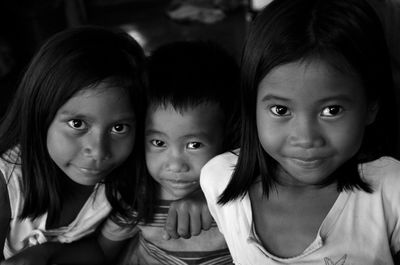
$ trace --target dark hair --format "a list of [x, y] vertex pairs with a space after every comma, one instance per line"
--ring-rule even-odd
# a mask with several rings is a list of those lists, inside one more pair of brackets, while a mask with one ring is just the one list
[[149, 58], [149, 87], [148, 91], [149, 103], [154, 106], [160, 106], [164, 107], [171, 105], [178, 111], [183, 112], [188, 108], [195, 107], [200, 104], [209, 102], [216, 103], [220, 106], [223, 112], [225, 124], [224, 123], [225, 132], [230, 137], [226, 137], [224, 144], [225, 149], [231, 149], [235, 144], [235, 130], [232, 130], [233, 122], [237, 122], [237, 113], [239, 101], [238, 97], [239, 93], [239, 68], [234, 58], [227, 53], [224, 49], [214, 42], [208, 41], [179, 41], [167, 44], [158, 48]]
[[372, 160], [383, 155], [396, 155], [397, 121], [389, 56], [381, 24], [373, 9], [363, 0], [274, 0], [258, 15], [250, 28], [248, 37], [242, 54], [241, 77], [242, 123], [241, 150], [231, 181], [221, 196], [219, 202], [223, 204], [244, 195], [257, 177], [261, 175], [264, 194], [268, 195], [269, 190], [276, 181], [274, 173], [278, 163], [264, 151], [258, 139], [256, 124], [256, 103], [257, 91], [259, 83], [273, 68], [290, 62], [310, 60], [314, 58], [321, 58], [332, 64], [335, 68], [344, 71], [350, 70], [355, 73], [363, 83], [369, 103], [378, 102], [380, 108], [374, 123], [366, 127], [363, 142], [355, 156], [341, 166], [331, 177], [338, 181], [338, 190], [358, 188], [367, 191], [371, 191], [369, 185], [362, 180], [358, 172], [358, 164]]
[[[210, 41], [192, 40], [190, 41], [179, 41], [163, 45], [154, 51], [150, 56], [148, 69], [149, 81], [148, 97], [149, 107], [165, 107], [172, 106], [177, 112], [184, 112], [188, 109], [193, 108], [201, 104], [214, 103], [218, 104], [221, 109], [222, 124], [224, 131], [224, 139], [221, 139], [223, 152], [238, 147], [239, 115], [238, 111], [239, 103], [239, 68], [237, 63], [233, 57], [219, 45]], [[145, 202], [146, 209], [149, 209], [156, 190], [157, 184], [151, 177], [145, 177], [143, 186], [146, 187], [142, 198], [148, 198]], [[143, 175], [148, 176], [148, 173]], [[217, 113], [214, 115], [221, 115]]]
[[[21, 159], [21, 167], [23, 180], [24, 205], [20, 218], [30, 217], [35, 218], [48, 211], [50, 219], [58, 217], [62, 198], [60, 198], [62, 187], [59, 182], [63, 173], [52, 160], [48, 152], [46, 142], [48, 129], [60, 107], [74, 95], [83, 89], [95, 86], [101, 82], [106, 82], [111, 85], [124, 88], [130, 97], [135, 113], [135, 124], [136, 136], [142, 134], [144, 112], [146, 107], [144, 90], [146, 80], [144, 72], [145, 64], [145, 57], [142, 49], [135, 40], [125, 33], [98, 27], [82, 27], [61, 32], [48, 39], [33, 58], [22, 79], [10, 108], [0, 126], [0, 153], [4, 157], [4, 153], [15, 146], [19, 146]], [[135, 144], [133, 152], [125, 162], [105, 178], [106, 195], [112, 206], [123, 214], [123, 208], [119, 203], [118, 192], [128, 201], [132, 201], [132, 190], [125, 190], [135, 185], [135, 167], [133, 163], [138, 155], [142, 156], [142, 145]]]

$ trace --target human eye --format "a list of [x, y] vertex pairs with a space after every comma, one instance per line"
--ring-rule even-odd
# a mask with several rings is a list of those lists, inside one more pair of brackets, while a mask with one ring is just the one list
[[129, 125], [125, 124], [115, 124], [112, 128], [112, 133], [119, 134], [126, 134], [129, 130], [130, 129]]
[[338, 115], [343, 112], [344, 108], [338, 105], [331, 105], [333, 106], [328, 106], [324, 108], [321, 112], [321, 116], [328, 117], [334, 117]]
[[190, 149], [198, 149], [202, 147], [203, 145], [202, 143], [198, 142], [190, 142], [187, 144], [187, 148]]
[[292, 113], [290, 111], [287, 107], [280, 105], [275, 105], [271, 107], [270, 106], [270, 110], [272, 113], [273, 114], [277, 116], [288, 116]]
[[82, 120], [78, 119], [72, 119], [68, 121], [67, 122], [68, 126], [69, 126], [74, 129], [77, 130], [85, 130], [87, 128], [87, 124]]
[[165, 142], [157, 139], [153, 139], [151, 141], [150, 139], [150, 143], [154, 146], [157, 147], [161, 148], [159, 147], [164, 147], [166, 146]]

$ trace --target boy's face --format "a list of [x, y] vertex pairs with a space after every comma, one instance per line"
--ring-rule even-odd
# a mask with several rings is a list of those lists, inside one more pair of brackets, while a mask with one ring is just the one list
[[146, 162], [149, 173], [161, 185], [161, 189], [160, 199], [169, 200], [176, 200], [184, 197], [195, 190], [199, 188], [199, 179], [200, 171], [204, 164], [213, 157], [222, 151], [223, 130], [220, 107], [214, 103], [204, 103], [193, 108], [189, 108], [181, 112], [177, 111], [170, 105], [166, 107], [152, 106], [148, 109], [146, 120], [145, 137], [145, 144]]

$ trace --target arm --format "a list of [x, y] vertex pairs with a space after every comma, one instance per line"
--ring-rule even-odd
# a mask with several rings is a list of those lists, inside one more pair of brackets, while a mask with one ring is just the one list
[[15, 255], [9, 259], [1, 263], [1, 265], [44, 265], [48, 264], [67, 265], [100, 265], [113, 264], [124, 245], [125, 245], [126, 241], [111, 241], [101, 235], [97, 238], [93, 236], [70, 243], [48, 242], [28, 248]]
[[100, 229], [98, 229], [97, 234], [68, 244], [63, 244], [63, 248], [55, 250], [51, 254], [51, 264], [56, 264], [61, 265], [66, 264], [71, 265], [75, 264], [90, 265], [114, 264], [124, 247], [131, 237], [132, 237], [138, 232], [138, 228], [134, 226], [123, 226], [113, 220], [113, 218], [109, 217], [103, 223]]
[[208, 209], [206, 200], [202, 191], [199, 189], [186, 197], [180, 200], [173, 202], [170, 206], [166, 223], [165, 227], [166, 233], [162, 236], [167, 240], [171, 238], [171, 237], [175, 239], [181, 237], [185, 238], [189, 238], [192, 236], [196, 236], [200, 234], [202, 230], [206, 230], [210, 229], [212, 221], [212, 217]]
[[106, 264], [104, 256], [102, 252], [98, 247], [94, 238], [89, 238], [70, 243], [48, 242], [27, 248], [3, 262], [0, 265], [43, 265], [56, 263], [57, 264], [83, 264], [87, 265], [102, 264]]
[[78, 264], [87, 265], [97, 265], [114, 264], [114, 262], [125, 245], [128, 240], [118, 241], [113, 241], [106, 238], [100, 234], [97, 238], [93, 237], [88, 238], [68, 244], [64, 244], [65, 246], [54, 253], [50, 261], [55, 264], [61, 265], [65, 264], [72, 265]]
[[5, 179], [1, 171], [0, 172], [0, 210], [1, 208], [0, 215], [0, 251], [1, 249], [0, 257], [0, 261], [4, 260], [3, 252], [5, 240], [7, 236], [9, 228], [9, 225], [11, 217], [11, 212], [8, 193], [7, 186]]

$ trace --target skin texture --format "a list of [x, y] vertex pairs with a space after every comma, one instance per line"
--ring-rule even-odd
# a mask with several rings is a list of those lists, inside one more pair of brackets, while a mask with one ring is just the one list
[[94, 185], [122, 163], [128, 157], [132, 150], [134, 142], [134, 114], [127, 96], [121, 88], [110, 87], [107, 83], [100, 83], [98, 86], [80, 91], [77, 95], [68, 100], [58, 111], [48, 130], [47, 139], [47, 146], [50, 156], [63, 172], [73, 181], [79, 184], [86, 185]]
[[285, 64], [272, 69], [259, 84], [256, 111], [257, 126], [260, 142], [264, 150], [278, 162], [277, 178], [278, 182], [268, 198], [264, 196], [261, 182], [257, 181], [250, 190], [250, 194], [256, 231], [265, 248], [279, 257], [293, 257], [302, 253], [313, 241], [321, 225], [338, 196], [336, 182], [325, 185], [327, 178], [341, 165], [354, 155], [360, 147], [365, 127], [374, 121], [377, 108], [373, 104], [368, 106], [362, 84], [356, 76], [350, 72], [342, 72], [323, 61], [315, 59]]
[[[76, 216], [92, 191], [91, 187], [100, 181], [115, 168], [127, 159], [132, 150], [134, 143], [134, 113], [125, 91], [121, 88], [112, 87], [105, 83], [100, 83], [99, 85], [82, 90], [64, 104], [58, 111], [48, 130], [47, 139], [47, 146], [50, 157], [65, 174], [69, 178], [71, 185], [65, 189], [71, 188], [63, 201], [63, 210], [60, 214], [60, 221], [55, 224], [46, 224], [47, 228], [63, 226], [69, 224]], [[74, 261], [86, 264], [101, 264], [104, 259], [98, 258], [103, 255], [93, 241], [83, 241], [76, 244], [63, 244], [55, 243], [43, 244], [28, 248], [20, 252], [1, 264], [25, 265], [30, 264], [47, 264], [50, 258], [58, 258], [62, 261], [69, 260], [72, 255], [62, 255], [63, 250], [67, 253], [70, 246], [72, 252], [76, 249], [85, 248], [89, 252], [98, 254], [93, 255], [93, 260], [84, 255], [79, 258], [74, 254]]]
[[161, 186], [161, 190], [160, 199], [169, 200], [178, 200], [186, 196], [199, 189], [199, 182], [200, 170], [206, 162], [220, 152], [222, 147], [223, 128], [221, 124], [220, 116], [215, 114], [220, 112], [218, 104], [208, 103], [184, 110], [183, 112], [177, 111], [170, 106], [166, 107], [150, 107], [147, 114], [145, 135], [146, 163], [150, 174]]
[[317, 60], [310, 61], [289, 63], [275, 68], [262, 80], [259, 86], [257, 98], [257, 125], [260, 142], [266, 152], [276, 160], [284, 173], [279, 175], [279, 180], [285, 183], [299, 185], [309, 185], [320, 184], [336, 169], [355, 154], [360, 147], [365, 127], [373, 122], [377, 109], [367, 105], [366, 97], [361, 83], [355, 75], [344, 74], [323, 61]]

